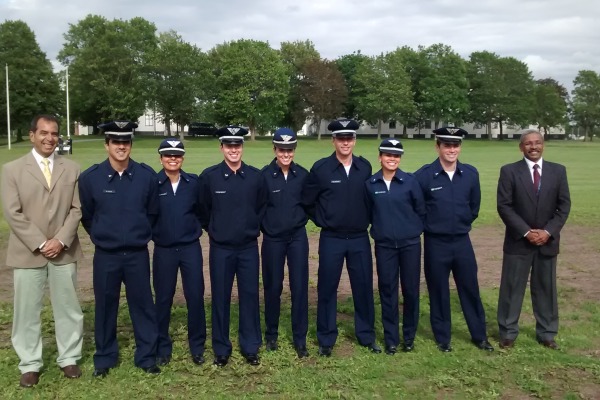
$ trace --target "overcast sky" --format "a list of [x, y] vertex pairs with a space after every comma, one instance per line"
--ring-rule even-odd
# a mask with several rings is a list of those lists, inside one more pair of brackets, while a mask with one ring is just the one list
[[242, 38], [267, 41], [276, 49], [282, 41], [311, 40], [323, 58], [333, 59], [357, 50], [367, 55], [376, 55], [406, 45], [413, 48], [439, 43], [449, 45], [466, 60], [472, 51], [489, 50], [501, 56], [512, 56], [527, 63], [536, 79], [552, 77], [571, 90], [573, 80], [579, 70], [590, 69], [600, 72], [600, 1], [596, 0], [286, 0], [90, 0], [83, 1], [62, 0], [0, 0], [0, 20], [24, 20], [33, 30], [41, 47], [56, 66], [56, 56], [64, 43], [63, 32], [89, 14], [98, 14], [110, 18], [128, 19], [139, 16], [153, 22], [159, 31], [175, 30], [187, 41], [206, 51], [221, 43]]

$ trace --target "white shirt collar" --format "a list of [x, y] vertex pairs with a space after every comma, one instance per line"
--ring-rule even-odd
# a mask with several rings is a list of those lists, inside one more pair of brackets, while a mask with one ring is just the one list
[[524, 158], [524, 159], [528, 166], [531, 171], [533, 169], [533, 165], [536, 164], [539, 166], [539, 170], [541, 171], [543, 167], [543, 160], [541, 157], [537, 163], [535, 163], [525, 157]]
[[[45, 157], [36, 152], [34, 148], [32, 148], [32, 154], [34, 157], [38, 165], [42, 164], [42, 161]], [[54, 163], [54, 153], [53, 153], [48, 157], [47, 157], [50, 163], [50, 165], [51, 167]]]

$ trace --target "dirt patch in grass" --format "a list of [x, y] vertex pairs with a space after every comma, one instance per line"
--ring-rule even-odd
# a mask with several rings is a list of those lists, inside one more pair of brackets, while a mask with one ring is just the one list
[[[591, 227], [573, 226], [567, 225], [563, 232], [558, 268], [559, 287], [569, 288], [575, 291], [577, 301], [600, 301], [600, 277], [596, 267], [600, 258], [600, 250], [593, 239], [598, 231]], [[501, 270], [503, 231], [503, 227], [478, 227], [473, 230], [471, 236], [478, 262], [480, 287], [495, 288], [499, 286]], [[79, 262], [78, 276], [80, 299], [84, 301], [93, 301], [92, 272], [93, 246], [84, 231], [80, 229], [80, 236], [84, 252], [84, 259]], [[316, 306], [317, 296], [318, 246], [318, 234], [314, 234], [309, 237], [310, 248], [309, 267], [309, 303]], [[4, 265], [6, 254], [6, 243], [1, 243], [0, 250], [0, 301], [12, 301], [13, 291], [12, 292], [13, 278], [12, 270]], [[205, 263], [204, 268], [206, 299], [210, 299], [211, 288], [208, 267], [208, 238], [203, 234], [201, 241]], [[341, 278], [338, 293], [340, 301], [351, 295], [350, 284], [347, 272], [344, 267]], [[176, 303], [181, 304], [185, 302], [179, 281], [175, 299]], [[287, 301], [290, 297], [286, 271], [286, 281], [284, 285], [283, 299]], [[373, 288], [377, 290], [377, 275], [374, 267]], [[425, 281], [422, 274], [422, 292], [426, 293]], [[234, 285], [233, 296], [237, 298], [237, 290]]]

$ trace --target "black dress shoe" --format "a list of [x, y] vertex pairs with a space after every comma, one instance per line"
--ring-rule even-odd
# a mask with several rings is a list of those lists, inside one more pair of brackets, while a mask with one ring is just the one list
[[260, 360], [258, 354], [254, 353], [250, 353], [246, 354], [243, 354], [243, 356], [248, 364], [253, 366], [257, 366], [260, 365]]
[[319, 346], [318, 354], [323, 357], [330, 357], [332, 354], [332, 347], [328, 346]]
[[140, 368], [145, 372], [151, 374], [158, 374], [162, 371], [160, 369], [157, 365], [151, 365], [153, 366], [145, 367]]
[[278, 345], [277, 340], [267, 340], [265, 346], [267, 351], [274, 351], [278, 350]]
[[479, 341], [473, 340], [472, 341], [478, 349], [490, 352], [493, 352], [494, 350], [493, 346], [490, 344], [488, 340]]
[[514, 347], [515, 340], [513, 339], [500, 339], [499, 344], [499, 345], [501, 349], [505, 349]]
[[109, 372], [109, 368], [95, 368], [94, 372], [93, 372], [92, 376], [98, 378], [103, 378], [107, 376]]
[[156, 359], [156, 364], [159, 366], [164, 366], [170, 363], [171, 357], [169, 356], [158, 356]]
[[368, 349], [373, 353], [378, 354], [382, 352], [382, 350], [375, 342], [364, 346], [362, 346]]
[[295, 346], [295, 350], [298, 356], [298, 358], [305, 358], [309, 356], [309, 353], [305, 345], [300, 345], [302, 346]]
[[411, 341], [405, 341], [403, 344], [402, 351], [405, 352], [412, 352], [414, 349], [414, 343], [411, 339]]
[[218, 367], [223, 367], [227, 365], [229, 360], [229, 356], [224, 356], [216, 355], [213, 364], [216, 365]]
[[386, 345], [385, 348], [385, 353], [389, 355], [393, 355], [396, 354], [397, 350], [397, 347], [392, 345]]
[[538, 339], [538, 343], [544, 346], [553, 350], [558, 350], [559, 348], [558, 344], [552, 339], [546, 340], [544, 340]]
[[437, 344], [438, 350], [440, 350], [442, 352], [450, 352], [452, 351], [452, 347], [451, 347], [450, 343], [439, 343]]
[[195, 354], [197, 355], [192, 355], [192, 360], [195, 364], [200, 365], [204, 363], [205, 361], [204, 355], [202, 354]]

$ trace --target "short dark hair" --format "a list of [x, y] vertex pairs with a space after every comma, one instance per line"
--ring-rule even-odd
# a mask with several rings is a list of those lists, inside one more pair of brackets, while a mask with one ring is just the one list
[[57, 125], [58, 130], [60, 130], [60, 124], [59, 119], [55, 115], [47, 114], [37, 114], [32, 120], [30, 126], [30, 131], [34, 133], [37, 129], [37, 125], [39, 120], [41, 119], [53, 122], [55, 122]]

